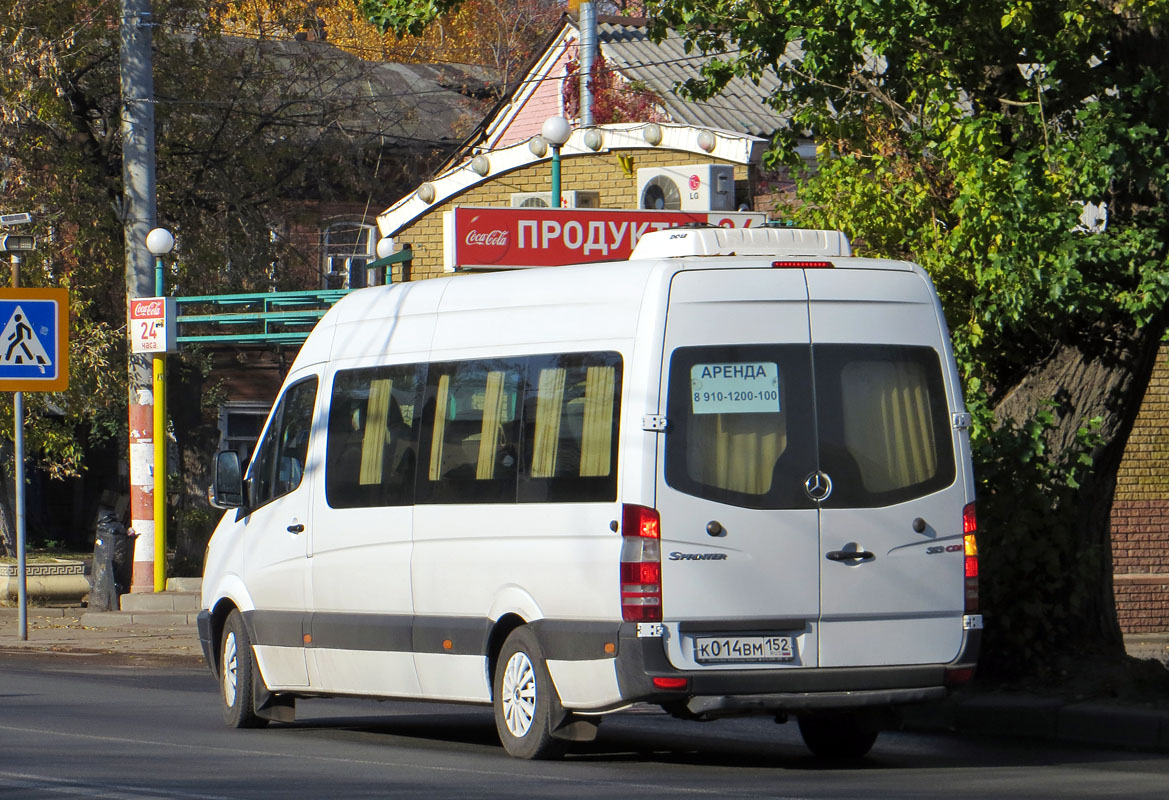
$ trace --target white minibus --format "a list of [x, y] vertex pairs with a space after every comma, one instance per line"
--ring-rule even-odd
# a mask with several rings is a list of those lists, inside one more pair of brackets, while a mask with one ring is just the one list
[[349, 696], [491, 704], [505, 751], [520, 758], [551, 758], [594, 736], [604, 714], [645, 703], [696, 721], [750, 713], [797, 720], [805, 742], [818, 755], [855, 758], [867, 753], [890, 713], [900, 705], [936, 699], [972, 676], [981, 632], [968, 424], [942, 309], [928, 276], [914, 263], [853, 257], [842, 233], [788, 229], [686, 228], [646, 234], [628, 261], [455, 276], [353, 291], [322, 317], [296, 357], [245, 472], [235, 453], [217, 453], [214, 501], [227, 510], [207, 547], [199, 630], [207, 661], [220, 683], [227, 724], [242, 727], [292, 720], [297, 698]]

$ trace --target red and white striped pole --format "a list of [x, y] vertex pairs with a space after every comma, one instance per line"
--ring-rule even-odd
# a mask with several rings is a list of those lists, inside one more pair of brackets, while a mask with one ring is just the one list
[[[130, 462], [130, 506], [131, 528], [135, 534], [131, 592], [152, 592], [155, 588], [154, 566], [155, 558], [153, 468], [154, 455], [153, 394], [151, 389], [134, 385], [129, 410], [130, 436], [129, 440]], [[133, 355], [131, 359], [143, 359], [142, 355]]]

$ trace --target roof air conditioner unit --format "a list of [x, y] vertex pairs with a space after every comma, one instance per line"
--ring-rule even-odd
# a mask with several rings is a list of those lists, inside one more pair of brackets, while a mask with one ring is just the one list
[[[561, 203], [563, 208], [600, 208], [599, 191], [568, 190], [561, 193]], [[545, 208], [551, 207], [551, 192], [524, 192], [510, 194], [510, 201], [511, 207], [516, 208], [526, 207]]]
[[642, 168], [637, 170], [638, 208], [657, 210], [709, 211], [735, 210], [734, 167], [729, 165], [713, 164], [699, 164], [670, 167]]

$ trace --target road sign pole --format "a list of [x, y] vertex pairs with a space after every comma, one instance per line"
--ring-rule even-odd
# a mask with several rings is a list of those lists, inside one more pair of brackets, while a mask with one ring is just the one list
[[[25, 500], [24, 461], [24, 419], [23, 392], [17, 391], [14, 395], [14, 455], [15, 467], [14, 471], [15, 495], [14, 499], [18, 566], [18, 628], [20, 641], [28, 641], [27, 603], [27, 584]], [[13, 288], [19, 288], [21, 273], [22, 256], [14, 251], [10, 257]]]
[[24, 462], [24, 419], [23, 392], [14, 392], [14, 448], [15, 470], [15, 509], [18, 562], [18, 574], [19, 639], [25, 642], [28, 638], [26, 560], [25, 479]]

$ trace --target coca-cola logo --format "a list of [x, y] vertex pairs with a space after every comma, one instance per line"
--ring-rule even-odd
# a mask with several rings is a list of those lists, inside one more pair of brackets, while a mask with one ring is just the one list
[[136, 300], [132, 302], [132, 316], [137, 318], [146, 317], [162, 317], [164, 314], [164, 303], [162, 299], [155, 298], [148, 300]]
[[499, 229], [481, 232], [474, 229], [467, 234], [465, 241], [468, 246], [495, 246], [506, 247], [508, 244], [508, 238], [509, 232], [505, 229]]

